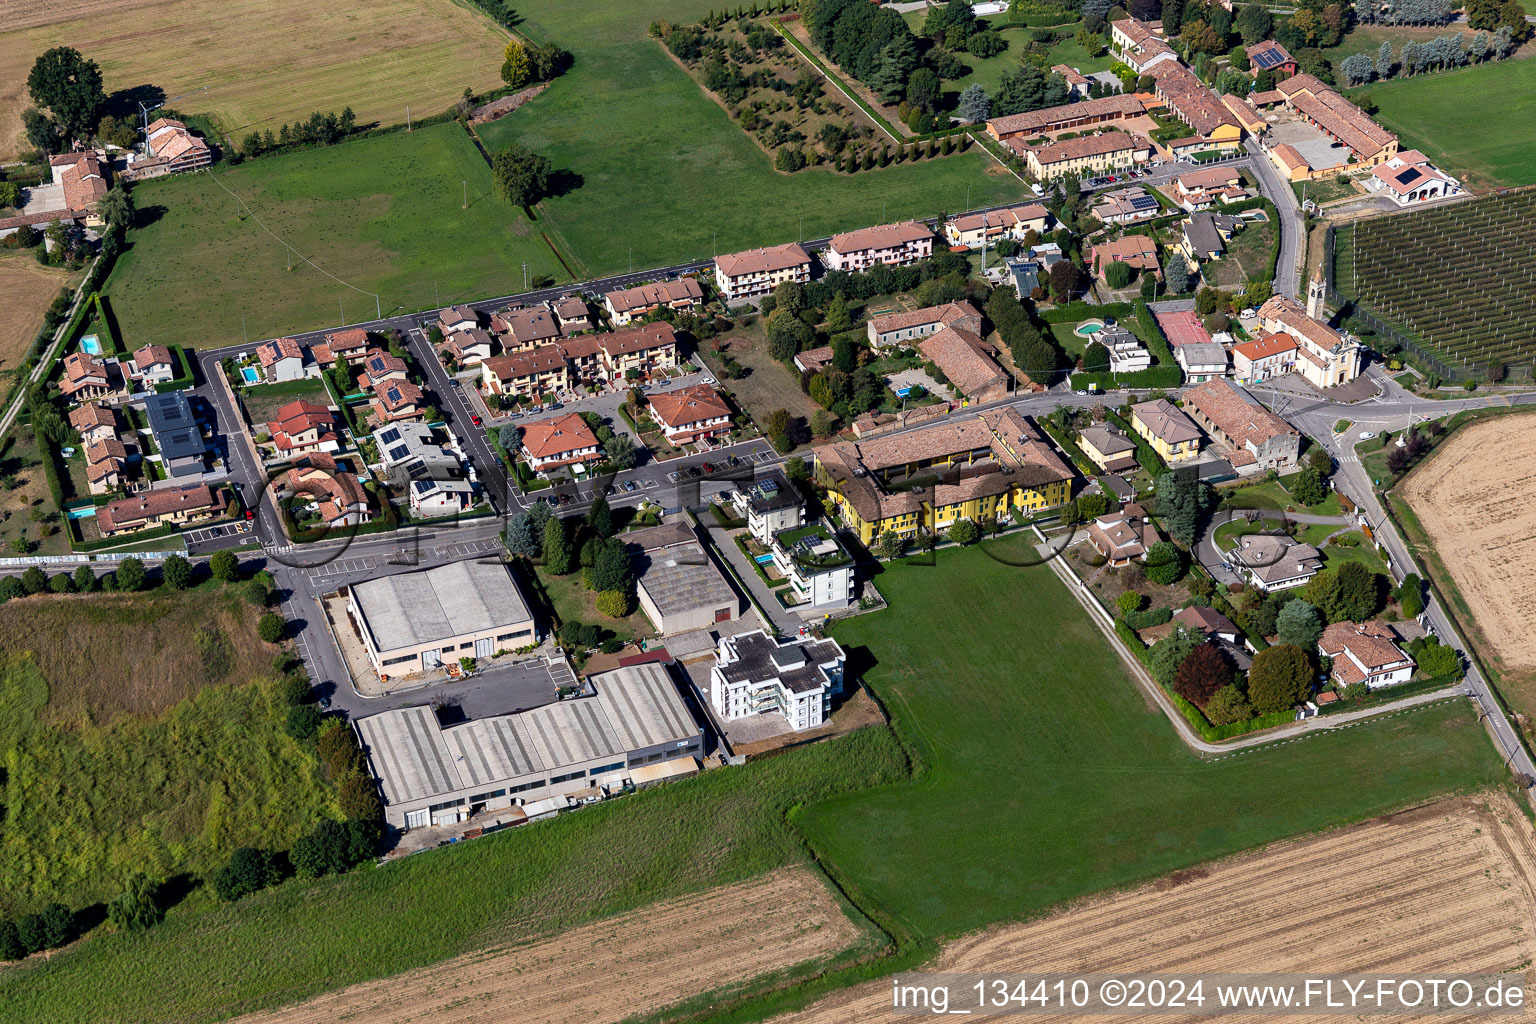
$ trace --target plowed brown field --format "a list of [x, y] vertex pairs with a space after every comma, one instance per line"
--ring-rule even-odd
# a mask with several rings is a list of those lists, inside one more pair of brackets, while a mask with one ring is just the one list
[[1536, 620], [1536, 512], [1530, 497], [1536, 485], [1536, 415], [1499, 416], [1462, 427], [1396, 487], [1393, 498], [1407, 502], [1426, 531], [1444, 570], [1448, 572], [1466, 603], [1482, 649], [1508, 671], [1519, 674], [1536, 671], [1536, 651], [1529, 642], [1530, 624]]
[[733, 984], [804, 961], [825, 957], [852, 945], [860, 934], [811, 870], [795, 867], [592, 924], [528, 945], [479, 951], [432, 967], [340, 990], [288, 1009], [241, 1018], [236, 1024], [331, 1024], [340, 1020], [378, 1024], [495, 1022], [501, 1024], [604, 1024], [651, 1012], [709, 990]]
[[[1179, 873], [1136, 890], [1100, 898], [1039, 921], [985, 932], [952, 944], [928, 970], [939, 972], [1315, 972], [1504, 971], [1529, 965], [1536, 954], [1536, 846], [1529, 823], [1505, 796], [1450, 800], [1314, 837], [1273, 845], [1262, 852]], [[832, 1024], [912, 1021], [913, 1016], [889, 1013], [890, 981], [880, 981], [827, 998], [804, 1011], [776, 1019], [775, 1024]], [[1096, 1016], [1095, 1022], [1139, 1019]], [[1159, 1015], [1158, 1021], [1198, 1019]]]

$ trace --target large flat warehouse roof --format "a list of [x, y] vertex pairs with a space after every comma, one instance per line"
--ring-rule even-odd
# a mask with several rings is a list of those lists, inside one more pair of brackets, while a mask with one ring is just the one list
[[383, 651], [422, 646], [453, 637], [530, 621], [532, 616], [509, 567], [501, 561], [473, 559], [418, 572], [402, 573], [353, 585], [353, 598], [378, 649]]

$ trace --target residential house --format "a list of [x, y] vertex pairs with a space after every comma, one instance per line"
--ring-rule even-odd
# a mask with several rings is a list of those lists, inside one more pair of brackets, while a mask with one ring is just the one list
[[564, 334], [569, 335], [592, 329], [590, 312], [584, 299], [578, 295], [567, 295], [551, 301], [549, 304], [559, 326]]
[[1011, 516], [1015, 510], [1024, 516], [1068, 502], [1074, 473], [1033, 424], [1013, 408], [1001, 408], [962, 418], [953, 416], [918, 429], [851, 442], [835, 442], [815, 449], [815, 480], [828, 491], [827, 502], [866, 547], [885, 531], [912, 537], [919, 532], [938, 533], [965, 517], [975, 522]]
[[135, 180], [195, 170], [212, 165], [213, 159], [211, 149], [204, 140], [196, 136], [179, 120], [161, 117], [147, 126], [146, 139], [146, 153], [143, 159], [130, 158], [130, 170]]
[[1187, 383], [1199, 383], [1224, 377], [1227, 371], [1227, 351], [1220, 343], [1213, 342], [1196, 342], [1182, 345], [1174, 349], [1175, 360], [1183, 370]]
[[329, 528], [363, 525], [370, 521], [373, 514], [366, 491], [355, 474], [343, 468], [331, 455], [320, 452], [307, 452], [296, 457], [284, 478], [286, 488], [299, 498], [306, 498], [316, 505], [314, 512], [322, 524]]
[[1308, 302], [1306, 309], [1284, 295], [1274, 295], [1258, 309], [1259, 322], [1264, 330], [1276, 333], [1285, 332], [1295, 339], [1297, 346], [1296, 370], [1317, 388], [1325, 388], [1349, 382], [1361, 372], [1361, 346], [1358, 340], [1334, 330], [1321, 317], [1327, 315], [1322, 303], [1325, 290], [1319, 269], [1309, 285]]
[[1226, 243], [1241, 226], [1241, 222], [1236, 218], [1228, 215], [1208, 212], [1196, 212], [1182, 223], [1181, 249], [1189, 260], [1199, 262], [1217, 259], [1226, 253]]
[[1206, 143], [1207, 147], [1218, 149], [1235, 149], [1240, 145], [1243, 133], [1242, 125], [1212, 89], [1206, 86], [1194, 72], [1176, 61], [1159, 62], [1150, 72], [1156, 82], [1156, 94], [1168, 109], [1189, 124], [1195, 135]]
[[500, 355], [482, 360], [481, 365], [482, 385], [492, 394], [537, 397], [546, 394], [555, 394], [569, 389], [570, 383], [566, 358], [559, 345], [550, 344], [531, 351]]
[[1157, 199], [1144, 188], [1137, 186], [1108, 191], [1095, 197], [1095, 203], [1091, 210], [1092, 216], [1107, 225], [1128, 223], [1155, 218], [1161, 214], [1162, 209]]
[[311, 451], [335, 452], [340, 446], [340, 436], [333, 413], [326, 406], [300, 399], [280, 407], [274, 415], [274, 419], [266, 423], [266, 429], [281, 456]]
[[1186, 211], [1192, 213], [1209, 208], [1218, 203], [1224, 204], [1250, 198], [1250, 194], [1242, 185], [1241, 171], [1230, 165], [1220, 165], [1191, 172], [1177, 177], [1171, 187], [1173, 201]]
[[126, 447], [114, 437], [93, 442], [85, 446], [86, 477], [90, 493], [94, 495], [105, 494], [121, 485], [128, 457]]
[[810, 279], [811, 258], [798, 243], [789, 243], [784, 245], [719, 256], [714, 260], [716, 287], [726, 301], [746, 299], [770, 293], [780, 284], [789, 281], [808, 283]]
[[1138, 464], [1135, 454], [1137, 445], [1119, 431], [1108, 425], [1095, 424], [1080, 431], [1078, 435], [1078, 446], [1091, 461], [1106, 473], [1121, 473], [1135, 470]]
[[1253, 384], [1290, 372], [1296, 363], [1298, 346], [1290, 333], [1281, 333], [1263, 334], [1256, 338], [1233, 347], [1232, 354], [1234, 377], [1239, 384]]
[[1297, 73], [1297, 62], [1281, 44], [1273, 40], [1266, 40], [1246, 47], [1245, 51], [1250, 65], [1249, 75], [1256, 78], [1260, 73], [1273, 71], [1278, 79], [1289, 78]]
[[651, 416], [659, 424], [668, 443], [678, 447], [694, 442], [713, 440], [728, 434], [731, 428], [732, 412], [728, 403], [711, 385], [697, 384], [667, 392], [650, 395], [648, 402]]
[[295, 339], [286, 337], [269, 340], [257, 347], [255, 354], [265, 380], [272, 383], [302, 379], [305, 375], [305, 365], [304, 350]]
[[821, 346], [796, 353], [793, 359], [794, 366], [803, 373], [817, 373], [832, 364], [834, 354], [832, 346]]
[[1295, 463], [1299, 457], [1300, 433], [1289, 423], [1264, 407], [1239, 387], [1223, 379], [1215, 379], [1186, 390], [1183, 395], [1185, 411], [1219, 443], [1231, 447], [1235, 454], [1229, 460], [1235, 466], [1255, 464], [1267, 470]]
[[1107, 282], [1107, 274], [1110, 264], [1117, 261], [1125, 264], [1135, 272], [1150, 272], [1155, 276], [1160, 276], [1160, 268], [1157, 243], [1151, 238], [1143, 235], [1128, 235], [1112, 241], [1101, 243], [1091, 250], [1090, 265], [1096, 268], [1098, 275]]
[[474, 487], [469, 481], [461, 479], [423, 479], [411, 481], [407, 487], [411, 511], [415, 516], [431, 518], [455, 514], [468, 510], [474, 503]]
[[208, 447], [204, 439], [185, 392], [174, 391], [150, 394], [144, 401], [146, 414], [158, 452], [161, 466], [169, 477], [174, 478], [199, 476], [207, 470]]
[[374, 425], [420, 418], [426, 414], [427, 410], [422, 389], [409, 380], [390, 379], [381, 384], [372, 393], [369, 403], [369, 420]]
[[1048, 275], [1051, 267], [1066, 258], [1055, 242], [1035, 245], [1026, 256], [1005, 260], [1008, 273], [1020, 300], [1032, 299], [1036, 288], [1045, 290], [1048, 284]]
[[1146, 73], [1149, 68], [1168, 62], [1177, 62], [1177, 58], [1172, 49], [1150, 23], [1133, 18], [1124, 18], [1111, 23], [1111, 50], [1120, 55], [1121, 59], [1140, 74]]
[[588, 334], [560, 340], [557, 345], [566, 361], [569, 378], [573, 387], [580, 381], [598, 381], [604, 379], [608, 372], [604, 358], [603, 341], [613, 336]]
[[173, 380], [175, 376], [175, 362], [170, 349], [165, 346], [152, 344], [143, 346], [132, 354], [131, 359], [133, 368], [132, 375], [137, 381], [140, 387], [146, 389]]
[[98, 205], [109, 189], [107, 177], [110, 172], [110, 162], [102, 150], [72, 152], [51, 156], [49, 160], [54, 185], [62, 188], [64, 209], [53, 215], [57, 219], [79, 219], [87, 228], [102, 228], [106, 223], [97, 211]]
[[1100, 134], [1032, 146], [1016, 138], [1008, 140], [1007, 145], [1025, 160], [1030, 173], [1041, 180], [1071, 175], [1078, 177], [1107, 175], [1143, 164], [1151, 159], [1152, 149], [1145, 139], [1119, 131], [1106, 131]]
[[842, 691], [847, 657], [835, 640], [804, 637], [776, 640], [761, 629], [720, 638], [710, 676], [710, 702], [719, 717], [728, 722], [767, 712], [782, 715], [795, 731], [819, 728], [831, 713], [831, 699]]
[[602, 336], [598, 339], [603, 362], [611, 379], [638, 378], [648, 377], [678, 366], [678, 344], [673, 326], [663, 321], [634, 325]]
[[552, 313], [542, 306], [505, 310], [491, 317], [491, 330], [498, 335], [503, 350], [508, 353], [526, 352], [540, 348], [562, 337], [562, 332]]
[[702, 308], [704, 301], [703, 287], [692, 277], [681, 278], [619, 290], [604, 295], [604, 304], [615, 326], [626, 326], [634, 319], [646, 316], [664, 306], [678, 312], [690, 312]]
[[1136, 372], [1151, 367], [1151, 354], [1138, 338], [1125, 328], [1115, 326], [1105, 328], [1096, 334], [1093, 340], [1103, 346], [1108, 352], [1111, 372], [1116, 374]]
[[367, 331], [361, 328], [348, 328], [329, 333], [325, 337], [325, 348], [331, 362], [343, 358], [350, 364], [362, 359], [372, 346]]
[[850, 606], [854, 599], [854, 559], [831, 530], [820, 522], [779, 532], [773, 537], [771, 548], [774, 567], [788, 580], [797, 608], [818, 611], [839, 610]]
[[744, 482], [734, 493], [733, 504], [739, 516], [747, 521], [750, 536], [765, 547], [770, 545], [775, 534], [803, 525], [805, 521], [804, 505], [800, 493], [776, 467], [748, 482]]
[[382, 476], [394, 486], [403, 486], [418, 480], [456, 479], [464, 475], [462, 460], [459, 454], [441, 443], [436, 432], [426, 423], [408, 421], [389, 424], [375, 431], [371, 436], [378, 453], [378, 465]]
[[1133, 430], [1149, 444], [1166, 463], [1172, 465], [1192, 460], [1198, 456], [1202, 438], [1200, 431], [1186, 415], [1164, 398], [1132, 406], [1131, 426]]
[[878, 264], [893, 265], [906, 265], [930, 256], [933, 251], [934, 235], [926, 225], [913, 221], [877, 226], [834, 235], [821, 260], [830, 269], [857, 273]]
[[481, 326], [480, 314], [473, 307], [466, 305], [448, 307], [441, 312], [437, 325], [442, 334], [446, 337], [457, 332], [471, 330]]
[[1250, 670], [1252, 663], [1252, 656], [1246, 648], [1242, 632], [1227, 617], [1209, 607], [1190, 605], [1174, 614], [1171, 620], [1175, 627], [1180, 626], [1200, 633], [1221, 652], [1241, 671]]
[[1311, 74], [1300, 73], [1279, 82], [1275, 90], [1283, 96], [1286, 107], [1345, 148], [1347, 152], [1346, 157], [1327, 167], [1313, 168], [1308, 165], [1307, 177], [1329, 173], [1352, 157], [1355, 166], [1371, 167], [1384, 162], [1397, 154], [1399, 147], [1398, 137], [1375, 122], [1357, 106]]
[[220, 515], [227, 511], [228, 501], [225, 492], [201, 483], [183, 486], [153, 488], [130, 497], [107, 503], [98, 510], [95, 522], [100, 535], [105, 537], [168, 525], [179, 525]]
[[1359, 623], [1345, 621], [1332, 624], [1325, 628], [1318, 643], [1318, 652], [1332, 660], [1331, 678], [1341, 687], [1363, 683], [1368, 689], [1373, 690], [1409, 682], [1416, 664], [1394, 641], [1398, 638], [1390, 625], [1379, 621]]
[[1147, 551], [1161, 539], [1156, 527], [1138, 506], [1131, 505], [1119, 511], [1099, 517], [1089, 524], [1087, 535], [1090, 543], [1107, 561], [1111, 567], [1122, 567], [1134, 561], [1144, 561]]
[[956, 302], [873, 318], [866, 326], [870, 345], [878, 350], [894, 344], [912, 348], [908, 343], [933, 335], [943, 328], [953, 326], [979, 334], [982, 326], [982, 315], [970, 302], [962, 300]]
[[1408, 206], [1418, 203], [1462, 194], [1464, 190], [1460, 182], [1434, 166], [1422, 152], [1412, 150], [1398, 153], [1372, 169], [1372, 174], [1364, 180], [1369, 190], [1385, 196], [1399, 206]]
[[83, 444], [88, 445], [109, 439], [116, 439], [118, 431], [118, 422], [116, 414], [111, 407], [92, 403], [87, 403], [72, 409], [69, 414], [70, 427], [79, 434]]
[[1067, 85], [1068, 91], [1073, 100], [1087, 100], [1091, 90], [1091, 84], [1088, 78], [1076, 69], [1064, 64], [1060, 64], [1050, 67], [1050, 73], [1060, 76]]
[[603, 457], [597, 437], [578, 413], [566, 413], [555, 417], [530, 423], [523, 430], [522, 452], [531, 469], [541, 474], [563, 466], [581, 467], [601, 461]]
[[974, 248], [993, 245], [997, 241], [1004, 238], [1022, 241], [1031, 230], [1042, 235], [1055, 219], [1043, 205], [1034, 203], [952, 217], [944, 225], [945, 238], [950, 245]]
[[358, 389], [365, 392], [374, 391], [387, 382], [404, 381], [409, 378], [408, 365], [404, 360], [387, 352], [375, 349], [366, 353], [359, 367], [362, 371], [356, 378]]
[[1233, 550], [1223, 553], [1224, 560], [1241, 578], [1264, 591], [1275, 591], [1302, 586], [1322, 569], [1321, 557], [1315, 546], [1299, 543], [1284, 534], [1256, 533], [1241, 536]]
[[986, 123], [986, 133], [999, 142], [1035, 137], [1062, 131], [1082, 131], [1091, 127], [1143, 116], [1147, 113], [1144, 104], [1133, 94], [1118, 94], [1095, 100], [1073, 103], [990, 119]]
[[[1006, 397], [1012, 391], [1012, 378], [994, 359], [991, 348], [980, 336], [970, 331], [954, 327], [946, 327], [919, 343], [918, 348], [924, 358], [934, 363], [963, 401], [972, 404], [982, 404]], [[1034, 368], [1020, 367], [1026, 373]]]
[[61, 362], [62, 371], [58, 383], [59, 389], [66, 400], [73, 402], [89, 402], [116, 395], [119, 390], [116, 373], [105, 362], [82, 351], [71, 352]]
[[451, 360], [457, 367], [469, 367], [478, 365], [496, 353], [496, 344], [492, 335], [486, 330], [479, 328], [470, 328], [448, 334], [439, 350], [439, 355], [446, 361]]

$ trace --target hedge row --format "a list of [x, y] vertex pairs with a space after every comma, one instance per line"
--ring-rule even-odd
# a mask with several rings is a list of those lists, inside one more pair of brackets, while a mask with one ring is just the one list
[[1137, 321], [1143, 332], [1143, 340], [1148, 346], [1157, 364], [1163, 366], [1178, 366], [1176, 360], [1166, 337], [1145, 300], [1138, 300], [1135, 305], [1135, 314]]
[[1172, 610], [1168, 605], [1144, 610], [1138, 610], [1124, 614], [1123, 619], [1129, 628], [1137, 630], [1162, 625], [1171, 621], [1172, 615]]
[[1120, 302], [1095, 305], [1082, 301], [1075, 301], [1054, 307], [1039, 314], [1046, 323], [1066, 323], [1096, 317], [1124, 318], [1131, 315], [1136, 309], [1132, 304]]
[[109, 317], [106, 296], [99, 291], [92, 294], [92, 300], [101, 329], [106, 333], [110, 348], [108, 350], [111, 354], [126, 355], [120, 338], [112, 321]]
[[159, 392], [166, 392], [190, 389], [194, 384], [192, 366], [183, 349], [180, 345], [171, 345], [167, 348], [171, 354], [174, 368], [178, 375], [173, 379], [156, 385], [155, 390]]
[[1122, 373], [1107, 371], [1091, 373], [1074, 373], [1071, 377], [1071, 387], [1076, 390], [1086, 389], [1091, 385], [1096, 385], [1102, 390], [1110, 390], [1118, 388], [1149, 389], [1173, 389], [1179, 387], [1183, 380], [1181, 368], [1175, 364], [1153, 366], [1145, 370]]

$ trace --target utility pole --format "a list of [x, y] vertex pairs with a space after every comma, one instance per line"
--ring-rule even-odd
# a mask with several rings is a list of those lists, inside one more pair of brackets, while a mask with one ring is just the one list
[[412, 131], [410, 106], [407, 103], [406, 108], [408, 124], [408, 132]]
[[379, 296], [375, 294], [376, 302], [376, 320], [382, 320], [381, 303]]
[[527, 271], [528, 265], [527, 261], [523, 261], [522, 264], [524, 283], [524, 292], [528, 292], [528, 275]]
[[344, 301], [339, 298], [338, 301], [341, 318], [339, 326], [344, 326], [346, 322], [344, 310]]
[[437, 307], [441, 307], [441, 304], [438, 289], [438, 284], [434, 279], [434, 302]]
[[467, 209], [467, 180], [460, 180], [464, 190], [464, 196], [462, 209]]

